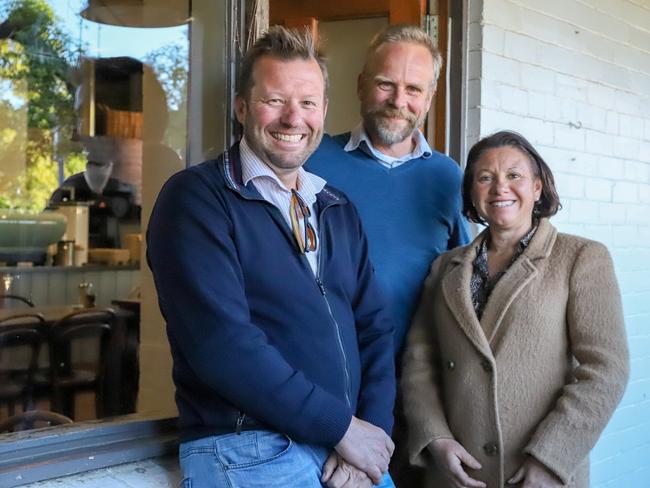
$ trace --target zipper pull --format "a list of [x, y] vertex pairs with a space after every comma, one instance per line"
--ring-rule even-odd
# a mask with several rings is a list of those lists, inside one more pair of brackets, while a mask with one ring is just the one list
[[236, 423], [236, 428], [235, 432], [237, 435], [241, 435], [242, 425], [246, 415], [245, 413], [240, 411]]
[[325, 296], [326, 294], [326, 290], [324, 285], [320, 278], [316, 278], [316, 282], [319, 288], [322, 295]]

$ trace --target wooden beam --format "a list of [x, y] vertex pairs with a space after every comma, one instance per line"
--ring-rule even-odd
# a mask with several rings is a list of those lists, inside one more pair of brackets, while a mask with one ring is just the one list
[[426, 11], [426, 7], [425, 0], [389, 0], [389, 24], [395, 24], [404, 23], [422, 26], [422, 22]]
[[389, 0], [269, 0], [270, 10], [270, 24], [282, 24], [284, 19], [295, 18], [313, 17], [321, 21], [344, 20], [359, 18], [386, 17], [389, 13]]
[[448, 0], [439, 0], [439, 7], [438, 47], [442, 56], [443, 62], [437, 86], [435, 110], [435, 118], [433, 140], [429, 134], [428, 141], [434, 140], [434, 148], [440, 152], [445, 153], [446, 149], [446, 135], [447, 131], [446, 120], [447, 78], [449, 33], [449, 9]]

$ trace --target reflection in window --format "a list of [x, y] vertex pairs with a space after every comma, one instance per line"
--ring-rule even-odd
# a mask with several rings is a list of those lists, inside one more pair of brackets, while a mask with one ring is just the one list
[[[35, 365], [27, 371], [33, 349], [26, 343], [13, 348], [0, 334], [0, 384], [23, 380], [9, 403], [0, 390], [0, 421], [25, 409], [54, 410], [51, 364], [53, 328], [67, 313], [111, 306], [118, 312], [114, 321], [109, 320], [110, 344], [100, 355], [102, 334], [68, 347], [68, 363], [91, 365], [99, 358], [106, 369], [100, 409], [95, 391], [82, 391], [74, 396], [73, 420], [94, 418], [97, 412], [112, 416], [134, 411], [137, 394], [141, 233], [140, 219], [143, 189], [143, 161], [172, 161], [181, 165], [186, 157], [188, 58], [188, 24], [159, 28], [119, 27], [89, 20], [117, 19], [130, 25], [129, 12], [110, 7], [111, 2], [68, 0], [8, 0], [0, 5], [0, 275], [0, 326], [15, 327], [15, 321], [1, 322], [18, 314], [40, 314], [42, 324], [28, 325], [44, 332]], [[179, 24], [166, 19], [164, 25]], [[161, 26], [160, 18], [151, 20]]]

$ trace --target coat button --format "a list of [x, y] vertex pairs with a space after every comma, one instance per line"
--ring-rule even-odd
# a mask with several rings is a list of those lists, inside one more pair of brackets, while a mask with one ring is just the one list
[[498, 445], [495, 443], [491, 442], [486, 444], [482, 447], [486, 455], [490, 456], [494, 456], [498, 454]]
[[447, 368], [450, 370], [454, 369], [455, 367], [456, 366], [454, 361], [448, 361], [447, 364]]
[[481, 365], [484, 370], [485, 371], [489, 373], [490, 371], [491, 373], [493, 369], [491, 364], [487, 359], [482, 361]]

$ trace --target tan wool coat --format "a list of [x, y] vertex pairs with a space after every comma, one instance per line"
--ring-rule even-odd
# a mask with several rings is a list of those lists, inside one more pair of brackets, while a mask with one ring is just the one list
[[482, 235], [469, 245], [444, 254], [435, 261], [429, 274], [407, 343], [402, 380], [406, 416], [409, 424], [409, 451], [411, 463], [429, 467], [428, 487], [443, 488], [451, 486], [434, 466], [426, 446], [436, 438], [454, 438], [481, 463], [483, 469], [475, 470], [465, 467], [469, 475], [487, 483], [488, 488], [502, 488], [530, 454], [556, 474], [568, 487], [583, 488], [588, 486], [588, 455], [621, 398], [627, 381], [629, 364], [620, 295], [609, 253], [602, 244], [579, 237], [558, 233], [547, 219], [542, 219], [533, 238], [524, 252], [512, 265], [493, 289], [480, 324], [473, 309], [469, 287], [473, 261]]

